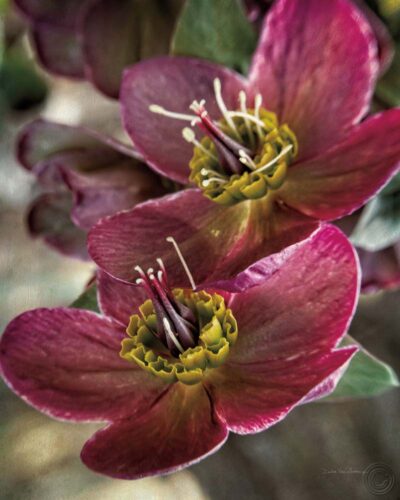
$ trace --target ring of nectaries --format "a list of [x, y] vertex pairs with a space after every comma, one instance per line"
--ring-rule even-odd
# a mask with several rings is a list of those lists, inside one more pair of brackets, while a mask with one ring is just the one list
[[240, 91], [239, 96], [240, 109], [235, 111], [228, 110], [222, 97], [220, 80], [216, 78], [214, 82], [215, 97], [222, 116], [218, 122], [213, 121], [205, 107], [205, 100], [195, 101], [189, 106], [195, 115], [175, 113], [154, 104], [149, 107], [150, 111], [172, 118], [189, 121], [192, 127], [198, 126], [205, 135], [199, 142], [192, 128], [186, 127], [182, 130], [183, 139], [194, 145], [194, 153], [189, 165], [191, 172], [189, 179], [200, 187], [208, 198], [222, 205], [232, 205], [245, 200], [259, 199], [281, 187], [286, 177], [288, 166], [297, 154], [298, 148], [296, 136], [287, 124], [279, 125], [276, 114], [263, 108], [261, 94], [256, 94], [254, 101], [254, 108], [247, 108], [245, 91]]
[[223, 297], [216, 293], [209, 293], [204, 290], [197, 291], [192, 276], [174, 239], [170, 237], [166, 240], [173, 243], [191, 284], [191, 289], [177, 288], [171, 289], [162, 259], [156, 259], [159, 267], [157, 272], [151, 267], [146, 272], [138, 266], [134, 267], [140, 277], [135, 284], [142, 286], [149, 298], [139, 308], [140, 314], [132, 314], [127, 330], [128, 338], [123, 340], [120, 356], [126, 360], [135, 362], [148, 372], [170, 383], [178, 381], [190, 385], [201, 382], [205, 376], [208, 369], [217, 367], [224, 363], [237, 338], [238, 333], [237, 324], [231, 310], [227, 308]]

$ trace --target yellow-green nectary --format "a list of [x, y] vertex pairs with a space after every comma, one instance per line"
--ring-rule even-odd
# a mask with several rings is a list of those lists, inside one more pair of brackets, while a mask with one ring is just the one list
[[223, 297], [215, 293], [211, 294], [204, 291], [196, 292], [178, 288], [173, 290], [175, 299], [189, 307], [196, 317], [198, 326], [198, 345], [192, 348], [187, 349], [176, 358], [171, 354], [152, 332], [157, 332], [157, 318], [151, 299], [144, 302], [140, 308], [141, 316], [135, 314], [131, 317], [127, 332], [129, 337], [122, 341], [121, 357], [129, 361], [133, 361], [150, 373], [170, 383], [178, 381], [190, 385], [200, 382], [208, 369], [216, 368], [224, 363], [228, 356], [230, 348], [234, 345], [238, 334], [237, 324], [231, 309], [227, 308]]
[[[233, 121], [246, 147], [257, 152], [252, 159], [254, 165], [254, 169], [247, 168], [242, 174], [228, 175], [220, 164], [216, 147], [213, 141], [207, 136], [201, 140], [201, 147], [195, 146], [194, 153], [189, 165], [191, 171], [190, 180], [198, 185], [207, 197], [216, 202], [223, 205], [232, 205], [247, 200], [255, 200], [263, 197], [271, 190], [276, 190], [281, 187], [285, 179], [288, 166], [297, 154], [298, 148], [296, 136], [287, 124], [279, 125], [276, 114], [261, 107], [259, 111], [259, 117], [265, 126], [262, 131], [257, 129], [257, 124], [242, 117], [234, 117]], [[236, 140], [231, 129], [224, 120], [220, 120], [219, 125], [225, 134]], [[267, 169], [259, 170], [275, 160], [277, 160]], [[246, 110], [250, 115], [254, 116], [254, 109]]]

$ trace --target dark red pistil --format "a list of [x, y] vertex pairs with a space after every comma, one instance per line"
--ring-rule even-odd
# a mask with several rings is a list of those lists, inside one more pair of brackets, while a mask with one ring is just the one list
[[226, 134], [214, 123], [204, 106], [201, 103], [194, 111], [201, 121], [197, 123], [199, 127], [206, 135], [212, 139], [216, 147], [221, 165], [229, 175], [236, 174], [241, 175], [246, 169], [243, 163], [239, 161], [240, 156], [239, 151], [241, 150], [251, 156], [253, 152], [245, 146], [237, 142]]
[[176, 300], [168, 283], [166, 272], [164, 266], [160, 263], [160, 270], [155, 274], [151, 268], [146, 273], [142, 269], [136, 268], [140, 275], [140, 279], [136, 282], [144, 288], [148, 296], [151, 300], [153, 304], [157, 319], [157, 331], [151, 330], [154, 335], [168, 348], [172, 355], [179, 356], [180, 352], [165, 326], [165, 319], [170, 326], [173, 333], [181, 346], [185, 350], [196, 345], [196, 336], [197, 330], [196, 319], [192, 311], [183, 304]]

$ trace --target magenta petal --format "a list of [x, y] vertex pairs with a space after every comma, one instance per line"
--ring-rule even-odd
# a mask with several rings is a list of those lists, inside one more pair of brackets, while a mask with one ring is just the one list
[[308, 158], [334, 144], [345, 135], [348, 128], [358, 122], [367, 111], [379, 67], [376, 55], [376, 43], [371, 29], [356, 7], [346, 0], [278, 0], [267, 16], [250, 74], [250, 80], [253, 90], [261, 92], [266, 107], [277, 112], [280, 118], [294, 130], [298, 138], [300, 158]]
[[[268, 257], [259, 263], [260, 273], [263, 265], [264, 282], [236, 295], [230, 304], [238, 323], [239, 333], [238, 340], [227, 362], [235, 364], [252, 364], [277, 359], [284, 359], [294, 356], [304, 356], [323, 349], [327, 351], [336, 346], [346, 332], [354, 312], [359, 292], [359, 271], [355, 250], [340, 230], [333, 226], [327, 225], [301, 245], [279, 266]], [[271, 265], [274, 270], [272, 276], [270, 272]]]
[[385, 73], [392, 61], [394, 53], [394, 46], [392, 38], [388, 29], [385, 24], [374, 12], [371, 8], [369, 8], [365, 0], [353, 0], [366, 18], [371, 26], [378, 43], [378, 54], [380, 66], [380, 74]]
[[51, 247], [63, 254], [72, 257], [84, 260], [89, 260], [86, 244], [87, 235], [85, 231], [77, 227], [72, 223], [70, 215], [72, 207], [72, 197], [70, 193], [58, 192], [56, 193], [47, 193], [42, 195], [36, 199], [29, 210], [27, 220], [30, 233], [32, 237], [40, 237]]
[[110, 158], [110, 164], [89, 172], [82, 173], [71, 170], [64, 172], [64, 178], [74, 195], [75, 204], [72, 213], [73, 220], [80, 228], [90, 229], [100, 218], [134, 206], [150, 198], [165, 195], [166, 189], [162, 186], [161, 179], [143, 164], [134, 161], [128, 158], [116, 157], [118, 158]]
[[27, 312], [19, 316], [9, 324], [1, 340], [0, 347], [0, 359], [2, 375], [10, 387], [27, 402], [39, 410], [51, 416], [67, 420], [84, 421], [101, 421], [118, 419], [145, 411], [167, 387], [163, 382], [150, 376], [140, 368], [120, 358], [119, 353], [121, 340], [124, 336], [123, 329], [111, 321], [91, 312], [75, 309], [60, 309], [39, 309]]
[[62, 26], [56, 26], [41, 22], [34, 24], [32, 34], [33, 39], [39, 60], [46, 69], [54, 74], [71, 78], [84, 78], [84, 64], [82, 50], [74, 28]]
[[70, 151], [77, 153], [85, 152], [97, 147], [102, 146], [97, 138], [94, 137], [84, 128], [65, 125], [41, 119], [37, 119], [26, 125], [22, 130], [18, 138], [16, 151], [19, 162], [28, 170], [32, 170], [34, 166], [41, 162], [46, 161], [56, 154], [63, 153]]
[[281, 198], [290, 206], [310, 216], [324, 220], [332, 220], [351, 213], [364, 204], [385, 185], [398, 170], [400, 166], [400, 109], [393, 109], [374, 116], [353, 129], [346, 140], [317, 158], [294, 165], [290, 168], [288, 177], [280, 192]]
[[[312, 389], [307, 395], [301, 402], [301, 404], [305, 404], [311, 402], [321, 399], [329, 395], [336, 389], [337, 385], [347, 369], [351, 359], [351, 356], [348, 362], [346, 362], [340, 366], [340, 367], [321, 383]], [[357, 352], [356, 346], [351, 346], [351, 349], [354, 349], [354, 353]]]
[[138, 309], [148, 297], [145, 294], [142, 288], [135, 285], [128, 284], [118, 281], [102, 271], [98, 271], [97, 275], [98, 297], [99, 306], [104, 314], [114, 319], [123, 325], [127, 326], [131, 315], [138, 313]]
[[50, 71], [58, 75], [74, 78], [84, 78], [84, 62], [80, 43], [76, 30], [81, 8], [85, 1], [79, 0], [46, 1], [28, 0], [14, 0], [17, 6], [28, 19], [32, 26], [32, 35], [40, 62]]
[[118, 98], [123, 69], [140, 60], [153, 56], [167, 53], [172, 32], [181, 3], [174, 0], [163, 0], [162, 5], [156, 0], [117, 0], [98, 0], [88, 4], [81, 21], [82, 44], [85, 57], [87, 77], [103, 92], [110, 97]]
[[327, 386], [330, 377], [347, 364], [356, 351], [357, 347], [351, 347], [327, 352], [320, 352], [304, 356], [300, 355], [289, 358], [267, 360], [263, 363], [240, 365], [229, 364], [222, 367], [210, 382], [217, 413], [224, 420], [231, 431], [241, 434], [255, 433], [265, 429], [279, 422], [296, 406], [316, 397], [319, 388]]
[[166, 242], [166, 237], [171, 236], [175, 238], [194, 276], [195, 282], [200, 283], [213, 273], [226, 259], [227, 249], [233, 247], [241, 241], [242, 233], [238, 225], [238, 220], [248, 218], [248, 206], [241, 204], [230, 208], [220, 207], [203, 196], [200, 191], [193, 189], [187, 190], [139, 205], [133, 209], [102, 220], [90, 231], [88, 246], [91, 257], [102, 268], [115, 277], [131, 281], [136, 278], [135, 265], [140, 265], [145, 268], [153, 267], [158, 257], [163, 259], [172, 283], [176, 285], [189, 286], [188, 280], [171, 243]]
[[162, 257], [174, 286], [188, 286], [189, 282], [172, 245], [166, 241], [166, 237], [171, 236], [175, 238], [185, 258], [197, 284], [229, 278], [263, 256], [273, 253], [306, 237], [319, 225], [303, 215], [276, 210], [261, 223], [262, 212], [252, 212], [250, 203], [241, 203], [232, 207], [222, 207], [205, 198], [199, 190], [187, 189], [187, 190], [139, 205], [133, 209], [102, 220], [90, 231], [88, 242], [89, 252], [94, 261], [107, 272], [120, 279], [131, 281], [136, 278], [135, 265], [140, 265], [145, 268], [154, 266], [157, 258]]
[[[222, 280], [218, 280], [211, 283], [215, 288], [235, 293], [244, 291], [255, 286], [262, 284], [280, 270], [287, 260], [297, 253], [304, 244], [308, 250], [313, 238], [320, 238], [321, 226], [317, 226], [311, 234], [303, 239], [298, 241], [293, 244], [284, 245], [281, 251], [272, 254], [266, 257], [256, 260], [243, 270], [230, 279]], [[323, 231], [327, 231], [324, 227]]]
[[50, 22], [56, 25], [73, 26], [75, 25], [78, 12], [83, 3], [86, 3], [85, 0], [64, 0], [59, 2], [57, 1], [29, 0], [14, 0], [14, 2], [24, 15], [32, 22]]
[[160, 57], [145, 61], [125, 70], [121, 90], [122, 114], [125, 127], [136, 147], [155, 170], [179, 182], [187, 182], [189, 171], [188, 165], [193, 153], [193, 147], [182, 139], [182, 129], [189, 123], [157, 115], [149, 110], [150, 105], [157, 104], [171, 111], [187, 114], [192, 114], [189, 107], [193, 100], [205, 99], [208, 110], [213, 117], [219, 118], [220, 114], [214, 97], [213, 80], [218, 77], [222, 84], [223, 97], [228, 108], [237, 108], [238, 93], [246, 84], [239, 75], [225, 68], [206, 61], [181, 57]]
[[214, 412], [212, 403], [202, 385], [186, 387], [181, 384], [175, 384], [166, 395], [159, 400], [149, 411], [145, 411], [133, 419], [117, 422], [97, 432], [85, 445], [82, 451], [81, 458], [86, 465], [95, 471], [115, 478], [128, 479], [137, 479], [152, 475], [171, 473], [196, 462], [216, 451], [226, 440], [228, 433], [226, 428]]
[[102, 217], [133, 206], [145, 200], [165, 194], [166, 190], [159, 177], [146, 166], [135, 158], [135, 151], [114, 139], [87, 128], [67, 126], [43, 120], [36, 120], [25, 127], [19, 137], [17, 148], [18, 158], [24, 167], [34, 172], [42, 186], [48, 189], [57, 190], [68, 187], [74, 196], [74, 206], [72, 212], [73, 221], [81, 228], [88, 229]]

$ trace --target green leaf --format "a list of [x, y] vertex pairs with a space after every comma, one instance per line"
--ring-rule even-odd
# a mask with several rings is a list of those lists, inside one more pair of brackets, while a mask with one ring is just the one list
[[376, 396], [392, 388], [399, 386], [399, 381], [396, 375], [390, 366], [379, 360], [362, 347], [357, 341], [347, 334], [339, 347], [344, 347], [350, 345], [357, 345], [360, 349], [353, 358], [347, 370], [334, 391], [329, 397], [323, 399], [323, 401], [335, 401], [343, 398], [366, 397]]
[[20, 50], [7, 50], [4, 54], [1, 62], [0, 71], [0, 91], [11, 109], [24, 110], [38, 104], [43, 101], [47, 94], [47, 88], [43, 80], [37, 72], [32, 61], [27, 58]]
[[245, 73], [248, 68], [252, 54], [256, 45], [256, 34], [252, 26], [246, 17], [240, 0], [188, 0], [177, 25], [171, 48], [172, 54], [191, 56], [203, 58], [219, 63]]
[[74, 308], [83, 309], [100, 313], [99, 307], [97, 301], [97, 286], [94, 284], [92, 284], [72, 303], [70, 307]]
[[397, 175], [376, 198], [367, 204], [350, 238], [353, 244], [368, 251], [378, 251], [388, 247], [400, 240], [400, 195], [399, 176]]

